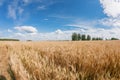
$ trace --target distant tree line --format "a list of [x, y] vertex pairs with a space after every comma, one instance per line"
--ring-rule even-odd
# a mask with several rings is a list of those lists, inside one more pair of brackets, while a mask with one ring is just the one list
[[111, 38], [111, 40], [120, 40], [117, 38]]
[[0, 41], [21, 41], [18, 39], [0, 39]]
[[[97, 40], [103, 40], [103, 38], [99, 37], [92, 37], [89, 35], [82, 34], [78, 33], [73, 33], [71, 37], [72, 37], [72, 41], [81, 41], [79, 40], [84, 41]], [[112, 38], [110, 39], [105, 39], [108, 40], [120, 40], [116, 38]]]
[[27, 40], [25, 41], [31, 42], [33, 40]]
[[73, 33], [72, 35], [72, 39], [73, 41], [86, 40], [91, 40], [91, 36], [89, 35], [84, 35], [86, 34], [80, 35], [82, 34]]

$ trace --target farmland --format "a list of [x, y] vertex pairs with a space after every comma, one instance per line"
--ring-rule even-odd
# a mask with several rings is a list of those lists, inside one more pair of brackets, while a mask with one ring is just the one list
[[29, 42], [0, 42], [0, 75], [2, 75], [8, 79], [6, 80], [11, 80], [9, 79], [16, 80], [120, 80], [120, 42], [119, 40], [117, 41], [61, 41], [57, 41]]

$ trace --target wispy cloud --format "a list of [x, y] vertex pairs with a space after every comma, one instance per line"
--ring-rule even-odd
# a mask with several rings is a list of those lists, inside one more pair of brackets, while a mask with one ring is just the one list
[[50, 15], [47, 17], [51, 17], [63, 19], [71, 19], [75, 17], [66, 15], [57, 14], [54, 14]]
[[40, 6], [38, 6], [38, 10], [45, 10], [46, 8], [46, 6], [44, 5]]
[[[64, 25], [64, 27], [72, 27], [72, 29], [69, 29], [69, 28], [66, 30], [58, 29], [54, 31], [50, 32], [44, 33], [39, 32], [36, 27], [32, 26], [15, 26], [13, 30], [11, 29], [5, 30], [10, 33], [9, 37], [17, 38], [27, 40], [27, 39], [38, 40], [69, 40], [71, 39], [71, 35], [74, 31], [75, 32], [83, 34], [88, 34], [94, 37], [101, 37], [106, 38], [115, 37], [120, 38], [120, 4], [119, 0], [100, 0], [101, 5], [104, 11], [103, 11], [107, 16], [107, 17], [102, 19], [93, 21], [82, 20], [78, 20], [75, 17], [62, 14], [55, 14], [47, 16], [48, 17], [50, 18], [51, 17], [68, 20], [72, 20], [70, 22], [68, 21], [69, 22], [65, 21], [69, 24]], [[25, 7], [33, 3], [38, 3], [39, 1], [40, 5], [36, 5], [37, 10], [43, 10], [47, 9], [50, 5], [54, 4], [56, 0], [23, 0], [11, 0], [14, 2], [9, 3], [8, 8], [8, 16], [14, 20], [19, 22], [19, 18], [20, 16], [25, 14], [25, 12], [27, 12], [24, 7]], [[103, 27], [101, 28], [97, 26], [108, 26], [111, 28], [107, 28]], [[23, 1], [24, 5], [19, 5], [20, 1]], [[45, 18], [47, 19], [42, 19], [47, 21], [49, 19]], [[75, 19], [77, 20], [74, 20]]]
[[5, 1], [4, 0], [0, 0], [0, 6], [2, 6], [3, 5]]
[[23, 0], [24, 3], [27, 4], [31, 2], [31, 0]]
[[100, 24], [99, 23], [98, 24], [99, 20], [84, 20], [76, 18], [76, 19], [73, 20], [73, 21], [68, 24], [64, 25], [65, 26], [77, 28], [81, 28], [86, 29], [97, 27], [95, 26]]
[[14, 32], [10, 29], [6, 30], [11, 33], [12, 32]]
[[[102, 18], [102, 20], [88, 21], [79, 21], [72, 23], [64, 25], [66, 26], [70, 27], [68, 26], [73, 27], [73, 30], [78, 33], [84, 34], [88, 34], [92, 36], [93, 37], [97, 37], [108, 38], [115, 37], [120, 38], [120, 34], [119, 36], [120, 32], [120, 27], [113, 27], [109, 28], [103, 27], [101, 28], [96, 26], [101, 26], [105, 25], [103, 26], [107, 25], [108, 27], [108, 24], [109, 23], [111, 22], [108, 22], [107, 24], [107, 22], [104, 22], [107, 20], [103, 20]], [[116, 23], [114, 22], [110, 24], [109, 25], [109, 26], [113, 26], [111, 25], [118, 26], [119, 24], [120, 23]], [[114, 23], [115, 23], [116, 24], [112, 24]], [[68, 31], [70, 31], [69, 29]]]
[[20, 7], [18, 7], [18, 11], [19, 15], [23, 15], [22, 14], [24, 11], [24, 9]]
[[22, 14], [24, 10], [21, 5], [20, 7], [19, 5], [20, 1], [18, 0], [13, 0], [13, 2], [8, 5], [8, 17], [12, 18], [14, 20], [18, 20], [18, 16], [19, 18]]
[[42, 19], [46, 21], [50, 19], [44, 18], [46, 19]]
[[120, 29], [120, 19], [118, 18], [103, 18], [105, 19], [101, 19], [100, 22], [102, 24], [105, 26], [115, 27], [119, 27]]
[[24, 3], [26, 5], [37, 2], [37, 3], [41, 3], [45, 1], [46, 0], [22, 0]]
[[[57, 1], [49, 0], [50, 1], [46, 0], [13, 0], [9, 3], [8, 4], [8, 17], [14, 20], [15, 21], [21, 22], [20, 21], [21, 17], [24, 18], [23, 16], [27, 14], [31, 14], [31, 12], [30, 12], [25, 8], [31, 5], [29, 4], [33, 4], [36, 3], [40, 5], [35, 5], [37, 6], [33, 8], [36, 8], [33, 10], [45, 10], [46, 9], [51, 5], [55, 4]], [[2, 0], [0, 2], [0, 4], [2, 4]]]
[[8, 7], [8, 16], [13, 19], [16, 20], [16, 9], [14, 9], [10, 4]]

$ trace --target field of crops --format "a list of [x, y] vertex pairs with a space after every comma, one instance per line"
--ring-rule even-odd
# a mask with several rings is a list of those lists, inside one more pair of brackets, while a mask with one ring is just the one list
[[[50, 41], [48, 42], [0, 42], [0, 75], [6, 76], [5, 77], [9, 80], [10, 78], [13, 80], [120, 80], [120, 41], [73, 41], [75, 42], [69, 41], [64, 41], [54, 42]], [[5, 69], [7, 70], [2, 70]]]

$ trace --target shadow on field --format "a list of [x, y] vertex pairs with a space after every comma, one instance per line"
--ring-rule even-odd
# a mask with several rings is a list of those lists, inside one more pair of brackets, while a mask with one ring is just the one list
[[7, 80], [5, 76], [1, 75], [0, 76], [0, 80]]
[[11, 68], [11, 65], [9, 63], [9, 67], [7, 71], [11, 78], [11, 80], [16, 80], [14, 73]]

